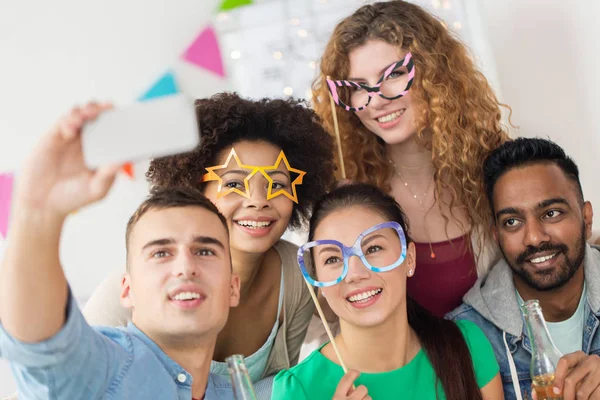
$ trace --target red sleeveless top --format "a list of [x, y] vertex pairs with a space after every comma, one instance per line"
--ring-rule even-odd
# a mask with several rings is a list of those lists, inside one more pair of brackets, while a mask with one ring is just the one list
[[431, 243], [436, 258], [431, 258], [430, 243], [415, 243], [416, 249], [416, 269], [414, 275], [407, 280], [407, 293], [412, 299], [438, 317], [442, 317], [460, 305], [464, 294], [473, 286], [477, 278], [476, 262], [470, 244], [470, 234], [447, 241]]

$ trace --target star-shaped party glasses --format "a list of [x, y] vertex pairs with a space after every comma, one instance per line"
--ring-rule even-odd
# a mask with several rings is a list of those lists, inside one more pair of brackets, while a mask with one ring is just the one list
[[[203, 182], [214, 181], [218, 181], [217, 199], [231, 193], [235, 193], [247, 198], [250, 198], [249, 181], [255, 174], [260, 172], [269, 183], [266, 198], [269, 200], [282, 194], [297, 204], [298, 200], [296, 185], [302, 184], [304, 175], [306, 175], [305, 171], [297, 169], [291, 167], [283, 151], [280, 152], [278, 157], [274, 164], [270, 166], [260, 166], [246, 165], [242, 163], [234, 148], [232, 148], [224, 164], [206, 168], [207, 172], [202, 179]], [[235, 187], [223, 188], [223, 180], [221, 176], [214, 171], [216, 171], [229, 168], [232, 160], [236, 163], [240, 170], [246, 170], [249, 172], [243, 180], [244, 184], [244, 189], [243, 191]], [[284, 188], [273, 190], [274, 181], [268, 172], [278, 170], [283, 161], [287, 170], [298, 175], [291, 183], [291, 193]]]

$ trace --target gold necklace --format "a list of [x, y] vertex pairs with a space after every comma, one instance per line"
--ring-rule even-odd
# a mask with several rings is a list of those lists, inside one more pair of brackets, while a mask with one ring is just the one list
[[430, 165], [429, 163], [421, 166], [406, 166], [398, 164], [393, 163], [395, 168], [398, 167], [405, 170], [420, 170], [425, 168]]
[[404, 185], [408, 190], [411, 194], [414, 199], [419, 203], [422, 212], [425, 212], [424, 202], [426, 198], [430, 188], [433, 181], [433, 177], [432, 177], [421, 198], [411, 189], [407, 181], [402, 174], [398, 169], [393, 161], [389, 159], [389, 161], [393, 166], [396, 173], [401, 179]]
[[[406, 180], [402, 174], [398, 169], [394, 161], [387, 159], [392, 165], [397, 175], [399, 176], [403, 183], [405, 188], [409, 191], [414, 199], [418, 201], [421, 211], [424, 213], [423, 218], [423, 224], [429, 241], [428, 242], [430, 250], [430, 257], [434, 259], [436, 258], [435, 251], [434, 253], [430, 237], [427, 226], [425, 222], [425, 208], [424, 201], [425, 201], [430, 188], [433, 182], [433, 176], [425, 190], [422, 198], [419, 198], [415, 192], [411, 189]], [[421, 169], [425, 167], [420, 167], [415, 169]]]

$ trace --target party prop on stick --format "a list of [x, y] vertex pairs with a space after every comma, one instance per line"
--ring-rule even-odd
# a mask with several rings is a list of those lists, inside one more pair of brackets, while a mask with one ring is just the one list
[[[220, 198], [231, 193], [235, 193], [244, 197], [250, 198], [249, 180], [259, 172], [269, 183], [266, 199], [269, 200], [280, 195], [283, 195], [298, 204], [298, 198], [296, 189], [296, 185], [302, 184], [303, 178], [306, 172], [291, 167], [283, 150], [280, 152], [278, 157], [274, 164], [269, 166], [260, 166], [246, 165], [242, 163], [234, 148], [232, 148], [224, 164], [205, 168], [208, 172], [202, 176], [202, 182], [214, 181], [218, 181], [217, 198]], [[286, 170], [297, 175], [297, 177], [291, 181], [291, 193], [284, 188], [274, 190], [273, 187], [275, 183], [271, 175], [275, 171], [279, 171], [280, 163], [284, 163]], [[223, 174], [227, 172], [238, 174], [243, 176], [244, 188], [243, 190], [233, 187], [223, 186], [223, 178], [214, 171], [225, 170]], [[228, 169], [233, 161], [237, 165], [238, 169]]]
[[373, 97], [380, 97], [387, 100], [394, 100], [402, 97], [406, 95], [414, 82], [415, 72], [414, 62], [410, 51], [404, 58], [388, 66], [375, 86], [369, 86], [363, 82], [359, 82], [343, 80], [331, 80], [329, 76], [326, 77], [326, 84], [329, 90], [330, 101], [334, 124], [334, 128], [337, 140], [340, 163], [343, 178], [346, 177], [335, 104], [339, 105], [343, 109], [349, 112], [357, 112], [365, 109], [369, 104]]
[[[337, 116], [335, 107], [335, 103], [331, 91], [327, 91], [329, 92], [330, 104], [333, 118], [335, 135], [337, 144], [339, 160], [340, 160], [340, 166], [343, 179], [346, 179], [346, 175], [342, 148], [341, 143], [341, 139], [339, 131]], [[327, 76], [327, 80], [329, 81], [331, 77]]]
[[[350, 258], [355, 256], [360, 258], [365, 268], [375, 273], [380, 273], [390, 271], [400, 266], [407, 257], [407, 249], [406, 236], [402, 227], [398, 222], [390, 221], [374, 225], [361, 233], [351, 247], [347, 246], [336, 240], [327, 239], [313, 240], [299, 247], [297, 254], [297, 260], [306, 284], [340, 363], [345, 373], [347, 372], [347, 367], [342, 359], [329, 326], [312, 287], [322, 288], [330, 287], [341, 283], [348, 276]], [[363, 252], [363, 248], [371, 248], [379, 239], [390, 245], [390, 250], [396, 249], [399, 257], [390, 259], [389, 257], [370, 258]], [[321, 256], [320, 262], [317, 266], [314, 254], [321, 254], [327, 252], [327, 256]], [[338, 261], [334, 261], [331, 265], [327, 265], [334, 255]], [[339, 263], [343, 261], [343, 269], [339, 271]], [[319, 275], [317, 277], [317, 268], [321, 268]], [[393, 245], [397, 238], [398, 246]], [[307, 267], [307, 260], [312, 261]]]
[[304, 280], [310, 293], [313, 301], [320, 317], [324, 325], [326, 331], [335, 353], [345, 374], [348, 372], [347, 366], [346, 365], [342, 358], [331, 331], [328, 323], [325, 317], [319, 302], [314, 292], [313, 287], [305, 278]]

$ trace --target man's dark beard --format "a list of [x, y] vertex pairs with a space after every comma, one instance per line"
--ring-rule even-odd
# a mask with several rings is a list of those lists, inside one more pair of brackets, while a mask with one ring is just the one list
[[[570, 280], [584, 262], [586, 244], [585, 235], [585, 224], [582, 224], [582, 228], [580, 238], [576, 245], [575, 259], [573, 260], [568, 257], [568, 248], [565, 244], [555, 245], [546, 242], [539, 247], [528, 246], [525, 252], [518, 256], [515, 265], [507, 258], [501, 246], [500, 247], [505, 259], [515, 274], [517, 274], [527, 285], [536, 290], [541, 291], [549, 291], [560, 287]], [[522, 267], [528, 257], [541, 252], [555, 251], [564, 253], [565, 259], [565, 264], [558, 269], [551, 272], [541, 273], [535, 274], [544, 276], [553, 279], [550, 281], [543, 280], [542, 282], [526, 269]]]

